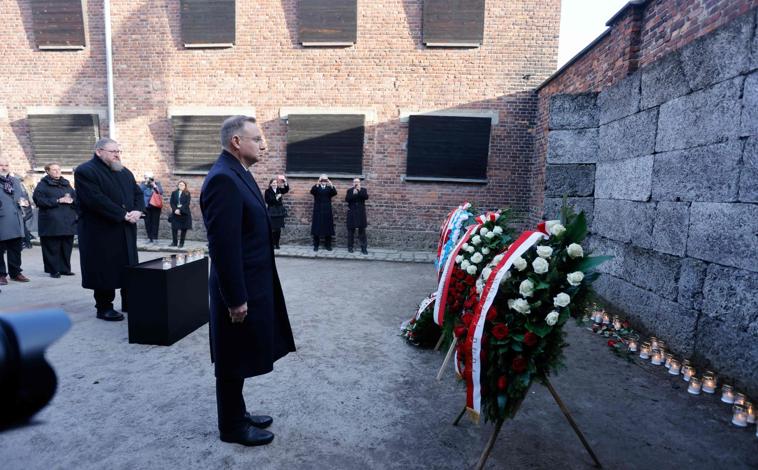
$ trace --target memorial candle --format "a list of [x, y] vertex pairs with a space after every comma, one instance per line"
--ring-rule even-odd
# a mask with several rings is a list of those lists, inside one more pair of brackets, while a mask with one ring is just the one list
[[613, 328], [616, 330], [621, 330], [622, 324], [622, 323], [618, 315], [615, 315], [613, 319]]
[[703, 376], [703, 383], [702, 388], [703, 392], [711, 394], [715, 393], [717, 382], [715, 375], [712, 371], [707, 371]]
[[747, 398], [745, 394], [741, 393], [737, 393], [735, 396], [734, 403], [736, 405], [740, 405], [745, 406], [743, 405], [747, 402]]
[[695, 395], [699, 395], [701, 392], [701, 382], [699, 378], [695, 376], [692, 376], [689, 381], [688, 392], [689, 393]]
[[652, 352], [651, 363], [654, 365], [659, 365], [663, 364], [664, 359], [662, 354], [660, 350], [656, 349], [655, 348]]
[[637, 341], [633, 339], [630, 339], [628, 343], [628, 348], [630, 352], [636, 352], [638, 349]]
[[650, 356], [651, 350], [651, 346], [649, 342], [644, 342], [641, 344], [639, 357], [642, 359], [648, 359]]
[[731, 404], [734, 403], [734, 391], [732, 386], [725, 383], [722, 387], [722, 395], [721, 400], [722, 402]]
[[747, 411], [745, 406], [739, 404], [735, 404], [733, 408], [733, 413], [732, 424], [739, 427], [747, 427]]
[[162, 267], [165, 271], [165, 269], [170, 269], [172, 266], [171, 257], [167, 256], [168, 257], [164, 257], [162, 261]]
[[745, 405], [747, 412], [747, 422], [752, 424], [756, 423], [756, 414], [754, 406], [752, 402], [747, 401]]
[[602, 324], [610, 324], [610, 318], [609, 314], [604, 312], [602, 316]]
[[669, 374], [674, 375], [679, 375], [681, 367], [679, 362], [676, 358], [671, 358], [669, 364]]
[[695, 374], [695, 370], [694, 369], [691, 365], [687, 364], [682, 367], [681, 372], [682, 372], [683, 380], [684, 380], [689, 382], [691, 378]]
[[651, 337], [650, 340], [651, 348], [658, 348], [658, 339], [655, 337]]
[[668, 370], [671, 366], [671, 364], [670, 364], [673, 357], [674, 356], [670, 353], [665, 353], [664, 355], [665, 361], [664, 365]]

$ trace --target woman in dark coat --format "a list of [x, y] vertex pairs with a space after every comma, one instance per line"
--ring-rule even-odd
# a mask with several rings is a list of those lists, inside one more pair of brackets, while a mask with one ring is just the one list
[[269, 216], [271, 220], [272, 236], [275, 249], [280, 249], [280, 244], [281, 230], [285, 225], [284, 220], [287, 214], [286, 209], [283, 204], [282, 195], [289, 191], [289, 187], [285, 177], [282, 174], [277, 177], [270, 180], [269, 185], [264, 194], [264, 198], [267, 205]]
[[325, 247], [330, 252], [332, 248], [332, 238], [335, 234], [331, 199], [338, 193], [328, 178], [326, 174], [321, 174], [318, 184], [314, 185], [310, 191], [314, 198], [314, 202], [312, 218], [312, 231], [314, 251], [318, 251], [319, 243], [321, 237], [325, 238]]
[[183, 247], [187, 230], [192, 230], [192, 221], [190, 205], [191, 203], [191, 195], [187, 188], [186, 182], [180, 180], [177, 185], [177, 189], [171, 194], [170, 198], [171, 214], [168, 219], [171, 223], [172, 237], [172, 244], [169, 246], [177, 246], [177, 237], [179, 231], [180, 233], [178, 247]]
[[348, 204], [347, 218], [348, 242], [348, 251], [353, 252], [355, 232], [356, 228], [358, 229], [358, 235], [362, 254], [367, 254], [367, 239], [366, 234], [367, 220], [365, 202], [368, 198], [368, 194], [366, 189], [361, 187], [361, 182], [358, 177], [353, 180], [354, 186], [348, 189], [345, 200]]
[[75, 209], [76, 201], [76, 194], [69, 181], [61, 176], [61, 170], [59, 165], [55, 163], [45, 165], [46, 176], [42, 178], [33, 193], [33, 200], [39, 209], [38, 220], [38, 230], [40, 238], [43, 258], [44, 270], [54, 278], [58, 278], [62, 275], [74, 275], [71, 271], [70, 260], [73, 244], [73, 239], [76, 232], [77, 214]]

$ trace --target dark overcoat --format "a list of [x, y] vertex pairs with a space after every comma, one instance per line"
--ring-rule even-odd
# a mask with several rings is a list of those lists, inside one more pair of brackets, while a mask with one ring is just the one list
[[362, 188], [358, 191], [351, 187], [347, 192], [345, 200], [348, 204], [348, 208], [346, 221], [348, 230], [351, 230], [357, 228], [367, 228], [367, 220], [365, 202], [369, 197], [366, 189]]
[[[40, 180], [34, 191], [32, 197], [38, 209], [38, 234], [43, 237], [64, 236], [74, 236], [77, 230], [76, 193], [66, 178], [61, 177], [57, 180], [47, 175]], [[61, 204], [57, 201], [68, 193], [74, 201], [73, 204]]]
[[18, 204], [20, 198], [24, 197], [23, 189], [19, 180], [13, 176], [9, 176], [14, 193], [10, 195], [5, 192], [0, 183], [0, 241], [24, 237], [24, 216], [22, 208]]
[[[265, 204], [259, 188], [252, 176], [232, 154], [223, 151], [206, 176], [200, 196], [200, 205], [206, 227], [211, 265], [209, 282], [210, 302], [210, 335], [211, 357], [215, 365], [215, 376], [225, 378], [258, 376], [270, 372], [276, 360], [296, 350], [282, 290], [276, 269], [270, 223]], [[232, 323], [227, 308], [239, 306], [247, 302], [248, 312], [242, 323]]]
[[311, 235], [322, 237], [329, 236], [334, 236], [335, 232], [331, 199], [337, 194], [337, 190], [332, 186], [325, 186], [323, 189], [320, 184], [315, 184], [310, 191], [314, 198], [312, 218], [312, 224]]
[[143, 194], [136, 182], [132, 172], [125, 168], [118, 172], [112, 171], [96, 154], [92, 159], [78, 166], [74, 172], [74, 178], [80, 213], [77, 227], [83, 288], [92, 289], [117, 289], [122, 287], [124, 267], [138, 263], [136, 242], [137, 226], [124, 220], [126, 213], [133, 210], [144, 211], [144, 203]]
[[[183, 192], [179, 190], [176, 190], [171, 193], [170, 200], [171, 213], [169, 216], [169, 220], [171, 223], [171, 228], [174, 230], [192, 230], [192, 218], [190, 205], [191, 203], [191, 195], [187, 192]], [[177, 209], [180, 211], [180, 215], [174, 214]]]
[[275, 192], [271, 187], [267, 188], [264, 194], [264, 198], [268, 208], [268, 212], [272, 223], [272, 229], [279, 230], [285, 226], [285, 218], [287, 214], [286, 208], [284, 207], [283, 200], [281, 197], [277, 199], [276, 195], [278, 194], [282, 195], [289, 192], [289, 186], [287, 185], [278, 188]]

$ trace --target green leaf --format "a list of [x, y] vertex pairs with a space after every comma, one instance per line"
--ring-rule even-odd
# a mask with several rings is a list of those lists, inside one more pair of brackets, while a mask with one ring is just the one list
[[593, 256], [584, 258], [577, 266], [576, 269], [580, 271], [586, 272], [591, 270], [605, 262], [613, 258], [613, 256], [605, 255], [603, 256]]
[[580, 242], [586, 238], [587, 232], [587, 227], [586, 218], [584, 213], [582, 210], [575, 218], [566, 228], [564, 239], [569, 240], [575, 242]]
[[546, 282], [538, 282], [534, 289], [537, 290], [541, 290], [548, 289], [550, 288], [550, 284]]
[[551, 327], [546, 324], [536, 324], [531, 322], [527, 322], [525, 326], [528, 330], [532, 332], [541, 338], [545, 336], [551, 331]]

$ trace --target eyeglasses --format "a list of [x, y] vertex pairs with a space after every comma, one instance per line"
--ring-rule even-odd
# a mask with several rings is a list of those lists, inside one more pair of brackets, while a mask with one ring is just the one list
[[121, 154], [122, 154], [122, 150], [113, 150], [105, 149], [101, 148], [100, 150], [114, 154], [118, 155]]
[[243, 139], [248, 139], [254, 142], [260, 142], [263, 140], [261, 136], [250, 137], [248, 136], [237, 136], [238, 138]]

